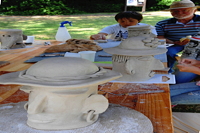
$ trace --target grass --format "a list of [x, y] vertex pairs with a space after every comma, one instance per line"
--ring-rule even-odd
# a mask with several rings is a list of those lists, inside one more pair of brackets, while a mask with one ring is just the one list
[[[109, 25], [115, 24], [117, 23], [114, 19], [114, 17], [116, 13], [109, 13], [105, 14], [91, 14], [79, 15], [59, 16], [1, 16], [0, 19], [0, 29], [21, 29], [25, 35], [34, 36], [38, 40], [42, 39], [45, 40], [53, 40], [55, 39], [55, 35], [59, 26], [59, 23], [63, 21], [72, 21], [72, 26], [67, 25], [66, 23], [66, 27], [73, 38], [80, 39], [89, 39], [90, 35], [98, 33], [101, 29]], [[151, 25], [155, 25], [158, 21], [171, 17], [169, 16], [163, 16], [162, 14], [158, 15], [147, 15], [153, 13], [148, 11], [146, 16], [144, 13], [144, 18], [141, 23], [146, 23]]]
[[189, 112], [196, 113], [200, 113], [200, 104], [195, 104], [197, 105], [178, 105], [173, 108], [172, 109], [173, 112]]

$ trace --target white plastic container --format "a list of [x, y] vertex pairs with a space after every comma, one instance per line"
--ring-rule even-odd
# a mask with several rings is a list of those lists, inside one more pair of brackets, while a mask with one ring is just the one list
[[81, 58], [80, 54], [78, 53], [74, 53], [66, 52], [64, 56], [65, 57], [76, 57]]
[[86, 59], [92, 62], [94, 62], [95, 58], [96, 51], [80, 51], [79, 53], [81, 57], [81, 58]]
[[71, 36], [68, 31], [66, 27], [63, 25], [69, 23], [70, 27], [72, 22], [66, 21], [63, 22], [59, 24], [61, 24], [60, 27], [59, 27], [55, 37], [56, 40], [59, 41], [65, 42], [67, 40], [71, 38]]
[[26, 44], [27, 43], [34, 43], [35, 37], [36, 36], [27, 36]]

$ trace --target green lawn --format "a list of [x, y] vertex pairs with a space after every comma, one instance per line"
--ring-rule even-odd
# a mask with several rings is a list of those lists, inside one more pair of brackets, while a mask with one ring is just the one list
[[[25, 35], [34, 36], [37, 40], [41, 39], [45, 40], [50, 39], [55, 39], [55, 35], [59, 26], [59, 23], [63, 21], [72, 21], [72, 26], [66, 25], [67, 28], [72, 37], [72, 38], [81, 39], [89, 39], [90, 35], [98, 33], [101, 29], [109, 25], [116, 24], [114, 17], [116, 13], [105, 13], [99, 14], [101, 13], [97, 14], [78, 15], [60, 16], [1, 16], [0, 19], [0, 29], [21, 29]], [[144, 18], [141, 23], [145, 23], [149, 24], [154, 25], [159, 21], [170, 17], [172, 16], [165, 16], [164, 17], [162, 13], [155, 14], [157, 13], [151, 12], [147, 12], [143, 14]]]

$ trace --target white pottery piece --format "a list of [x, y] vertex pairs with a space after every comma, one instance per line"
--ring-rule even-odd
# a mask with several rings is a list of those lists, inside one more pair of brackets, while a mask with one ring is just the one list
[[119, 72], [124, 76], [116, 80], [125, 81], [138, 81], [147, 80], [152, 77], [154, 76], [154, 72], [151, 70], [160, 70], [164, 69], [164, 67], [163, 63], [159, 60], [155, 59], [153, 55], [163, 54], [163, 53], [167, 52], [167, 48], [157, 48], [157, 46], [162, 44], [151, 31], [150, 25], [140, 25], [136, 26], [132, 26], [128, 27], [128, 38], [122, 41], [119, 46], [104, 49], [104, 51], [110, 54], [112, 54], [113, 70]]
[[3, 29], [1, 30], [0, 31], [0, 35], [1, 49], [7, 49], [20, 48], [24, 48], [25, 46], [25, 44], [23, 42], [23, 34], [22, 30], [18, 29]]
[[29, 99], [27, 103], [24, 107], [27, 111], [28, 115], [27, 116], [28, 118], [27, 123], [30, 127], [38, 129], [49, 130], [58, 130], [71, 129], [83, 127], [87, 126], [95, 122], [98, 118], [99, 114], [104, 112], [108, 107], [108, 100], [104, 96], [97, 94], [98, 85], [121, 77], [120, 73], [100, 68], [90, 61], [85, 59], [73, 57], [60, 57], [56, 58], [51, 58], [40, 61], [33, 65], [28, 69], [24, 71], [5, 74], [0, 76], [0, 84], [16, 84], [25, 85], [20, 89], [29, 94]]

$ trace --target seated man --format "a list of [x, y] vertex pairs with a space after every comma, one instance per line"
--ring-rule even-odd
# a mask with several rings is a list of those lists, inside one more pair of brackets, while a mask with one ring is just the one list
[[197, 11], [197, 9], [192, 1], [188, 0], [181, 0], [183, 1], [177, 1], [172, 3], [170, 7], [170, 11], [173, 18], [166, 19], [159, 22], [155, 25], [159, 40], [160, 39], [166, 39], [166, 42], [174, 45], [170, 47], [168, 47], [167, 57], [168, 61], [168, 67], [170, 67], [170, 73], [173, 72], [173, 69], [172, 69], [176, 60], [175, 58], [177, 53], [183, 50], [185, 45], [190, 41], [188, 40], [180, 41], [181, 38], [191, 35], [192, 36], [197, 34], [200, 30], [200, 15], [193, 14]]

